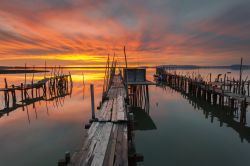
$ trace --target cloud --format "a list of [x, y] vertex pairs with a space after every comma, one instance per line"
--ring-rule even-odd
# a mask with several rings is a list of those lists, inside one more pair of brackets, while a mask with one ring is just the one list
[[[0, 57], [15, 57], [16, 64], [20, 58], [20, 64], [28, 56], [35, 60], [39, 57], [53, 57], [51, 59], [57, 55], [64, 56], [80, 54], [84, 57], [88, 56], [93, 57], [103, 57], [103, 63], [105, 63], [108, 51], [111, 54], [115, 50], [118, 55], [123, 56], [122, 46], [126, 44], [129, 57], [132, 63], [136, 63], [135, 57], [141, 57], [140, 62], [144, 64], [153, 63], [162, 63], [166, 62], [171, 63], [206, 63], [213, 62], [213, 59], [228, 58], [224, 63], [232, 63], [240, 55], [249, 60], [250, 29], [249, 10], [250, 4], [243, 0], [236, 1], [230, 0], [212, 1], [190, 0], [186, 2], [179, 0], [159, 0], [153, 1], [147, 0], [129, 1], [115, 0], [94, 1], [71, 0], [2, 0], [0, 7]], [[206, 60], [207, 56], [211, 57], [209, 61], [203, 62], [202, 58]], [[58, 63], [59, 58], [56, 58], [54, 63]], [[97, 63], [100, 63], [99, 58]]]

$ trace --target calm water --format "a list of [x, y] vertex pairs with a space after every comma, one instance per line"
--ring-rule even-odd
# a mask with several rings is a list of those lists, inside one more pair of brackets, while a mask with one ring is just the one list
[[[179, 93], [168, 87], [164, 90], [160, 87], [152, 86], [149, 88], [150, 92], [150, 115], [157, 129], [155, 130], [137, 131], [135, 132], [136, 150], [144, 155], [144, 162], [137, 164], [140, 165], [147, 166], [158, 165], [181, 166], [212, 166], [222, 166], [220, 165], [235, 166], [239, 165], [244, 166], [249, 166], [250, 160], [250, 128], [241, 129], [236, 127], [235, 122], [240, 121], [236, 117], [233, 122], [228, 118], [217, 112], [222, 110], [216, 107], [210, 106], [200, 102], [191, 102], [190, 100], [186, 99]], [[215, 75], [227, 72], [224, 70], [197, 70], [196, 72], [206, 75], [211, 72]], [[250, 126], [250, 118], [249, 109], [248, 107], [247, 120], [247, 125]], [[232, 71], [231, 76], [237, 78], [238, 71]], [[246, 75], [250, 76], [249, 71], [244, 72], [244, 79]], [[195, 107], [196, 103], [204, 107], [200, 108]], [[213, 122], [211, 122], [212, 112], [214, 112]], [[240, 135], [244, 137], [242, 142]], [[187, 71], [179, 71], [183, 73]]]
[[[186, 99], [182, 95], [168, 87], [164, 90], [160, 87], [150, 86], [150, 116], [157, 129], [139, 131], [135, 131], [136, 150], [144, 155], [144, 162], [137, 165], [188, 165], [192, 166], [209, 165], [233, 165], [249, 166], [250, 144], [245, 138], [241, 142], [240, 133], [225, 123], [220, 128], [220, 122], [216, 116], [211, 124], [210, 112], [206, 118], [205, 113], [211, 111], [221, 111], [212, 107], [196, 108]], [[78, 149], [82, 141], [82, 136], [85, 131], [84, 124], [90, 119], [90, 107], [89, 86], [90, 82], [95, 84], [96, 105], [100, 101], [104, 72], [102, 69], [86, 69], [84, 70], [70, 70], [73, 75], [73, 91], [72, 95], [60, 100], [60, 105], [53, 102], [47, 102], [42, 101], [35, 104], [36, 109], [31, 105], [24, 109], [18, 109], [0, 118], [0, 165], [7, 166], [25, 165], [48, 166], [57, 164], [57, 160], [63, 157], [65, 151], [73, 151]], [[24, 78], [22, 73], [17, 75], [0, 75], [0, 86], [3, 87], [3, 80], [5, 76], [8, 80], [9, 84], [23, 82]], [[211, 72], [216, 73], [225, 73], [225, 70], [196, 70], [191, 72], [199, 73], [206, 75]], [[156, 71], [148, 70], [148, 79], [152, 80], [152, 74]], [[42, 78], [44, 74], [35, 74], [37, 80]], [[83, 84], [82, 73], [84, 73], [85, 83], [85, 89], [83, 89]], [[3, 94], [0, 94], [1, 99], [0, 106], [3, 106]], [[231, 76], [236, 76], [238, 71], [232, 71]], [[249, 126], [250, 115], [247, 112], [247, 121]], [[32, 74], [28, 74], [28, 82], [31, 80]], [[249, 74], [245, 71], [244, 76]], [[248, 133], [243, 136], [248, 137]]]
[[[46, 102], [43, 101], [35, 103], [36, 110], [33, 109], [33, 105], [28, 106], [24, 111], [20, 108], [0, 118], [0, 145], [1, 149], [0, 154], [0, 166], [26, 166], [28, 165], [43, 166], [57, 165], [58, 159], [63, 158], [66, 151], [73, 151], [78, 149], [81, 143], [84, 130], [84, 123], [88, 121], [90, 117], [90, 110], [89, 85], [91, 83], [95, 83], [96, 101], [100, 101], [100, 94], [102, 87], [102, 83], [103, 71], [94, 69], [90, 70], [72, 70], [73, 78], [73, 92], [71, 96], [68, 96], [56, 103], [55, 101], [51, 102], [47, 102], [48, 109], [47, 111]], [[10, 84], [22, 82], [24, 81], [24, 74], [19, 74], [17, 75], [0, 75], [1, 87], [3, 87], [3, 80], [5, 76]], [[85, 75], [85, 90], [83, 90], [83, 84], [82, 71]], [[43, 74], [36, 74], [35, 77], [36, 80], [43, 78]], [[27, 83], [31, 80], [33, 74], [27, 74]], [[1, 110], [3, 106], [3, 94], [0, 94], [1, 100]], [[69, 73], [66, 70], [65, 73]]]

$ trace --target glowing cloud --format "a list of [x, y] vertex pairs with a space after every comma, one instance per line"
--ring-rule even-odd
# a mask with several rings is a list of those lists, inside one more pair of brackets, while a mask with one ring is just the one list
[[0, 65], [23, 65], [23, 63], [29, 61], [30, 64], [41, 65], [45, 59], [51, 64], [60, 64], [66, 66], [84, 66], [95, 65], [100, 66], [105, 64], [108, 52], [112, 55], [115, 51], [118, 58], [123, 61], [123, 52], [122, 47], [126, 45], [130, 64], [148, 65], [165, 63], [184, 64], [191, 64], [195, 63], [202, 64], [211, 64], [214, 60], [223, 59], [223, 61], [218, 61], [218, 64], [233, 63], [239, 58], [238, 56], [244, 57], [246, 61], [250, 59], [249, 54], [250, 36], [249, 32], [250, 26], [249, 18], [250, 14], [249, 8], [250, 4], [247, 0], [224, 0], [218, 1], [214, 0], [201, 2], [197, 0], [189, 0], [184, 2], [181, 0], [160, 0], [156, 1], [146, 0], [134, 1], [130, 0], [126, 1], [116, 0], [93, 1], [71, 0], [1, 0], [0, 11]]

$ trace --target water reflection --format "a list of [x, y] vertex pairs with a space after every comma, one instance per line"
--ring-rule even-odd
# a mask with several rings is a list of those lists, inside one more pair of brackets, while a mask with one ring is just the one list
[[239, 119], [239, 116], [246, 116], [246, 114], [240, 115], [239, 114], [239, 110], [235, 108], [234, 109], [228, 106], [221, 107], [221, 106], [212, 104], [207, 102], [201, 98], [198, 98], [177, 88], [173, 86], [162, 83], [161, 83], [157, 85], [159, 86], [165, 90], [166, 90], [166, 87], [170, 87], [172, 90], [177, 92], [181, 94], [181, 96], [185, 99], [197, 110], [203, 111], [203, 115], [204, 114], [206, 119], [210, 118], [210, 122], [212, 123], [214, 122], [214, 118], [217, 118], [220, 123], [220, 127], [222, 127], [224, 123], [225, 124], [239, 134], [239, 136], [242, 143], [245, 139], [249, 144], [250, 142], [250, 127], [243, 125], [240, 121], [236, 121]]
[[24, 111], [26, 110], [29, 123], [30, 123], [29, 108], [28, 106], [32, 105], [32, 109], [34, 110], [36, 115], [36, 119], [38, 118], [37, 113], [36, 103], [39, 103], [41, 106], [41, 102], [44, 102], [46, 107], [47, 114], [49, 115], [48, 104], [48, 102], [52, 104], [54, 108], [63, 107], [65, 98], [68, 96], [72, 97], [71, 96], [73, 88], [73, 83], [67, 80], [63, 80], [66, 82], [62, 83], [59, 79], [57, 83], [50, 81], [41, 89], [39, 88], [35, 88], [35, 96], [32, 88], [31, 92], [27, 90], [22, 90], [21, 95], [26, 97], [24, 97], [24, 98], [18, 102], [12, 102], [12, 106], [10, 108], [9, 104], [4, 108], [0, 110], [0, 118], [6, 114], [8, 117], [10, 112], [14, 111], [20, 108]]
[[[34, 95], [33, 104], [31, 99], [32, 95], [30, 90], [26, 100], [24, 100], [24, 107], [20, 107], [10, 112], [8, 117], [6, 112], [0, 119], [0, 138], [1, 142], [0, 145], [2, 150], [0, 153], [0, 165], [16, 166], [17, 165], [34, 165], [38, 166], [51, 165], [56, 165], [58, 160], [67, 150], [72, 152], [79, 148], [84, 138], [85, 131], [84, 128], [84, 123], [89, 121], [91, 110], [89, 88], [89, 84], [91, 83], [95, 84], [95, 93], [96, 101], [100, 101], [101, 97], [103, 78], [103, 70], [96, 69], [92, 68], [92, 69], [63, 70], [65, 74], [71, 72], [72, 75], [73, 87], [64, 92], [64, 91], [52, 93], [47, 90], [47, 95], [43, 97], [43, 91], [40, 92], [40, 98], [36, 95], [34, 89]], [[4, 78], [8, 79], [9, 85], [19, 85], [24, 82], [24, 74], [15, 74], [7, 75], [0, 75], [0, 88], [4, 87]], [[34, 82], [38, 81], [44, 78], [44, 73], [35, 73]], [[0, 93], [0, 109], [4, 109], [5, 106], [3, 101], [4, 97], [3, 93]], [[28, 72], [26, 79], [26, 83], [28, 84], [32, 82], [33, 74]], [[20, 91], [17, 94], [17, 104], [22, 105]], [[83, 77], [82, 73], [84, 73], [84, 83], [85, 87], [83, 87]], [[11, 102], [9, 108], [13, 106]], [[30, 157], [26, 157], [28, 153]]]
[[131, 109], [134, 115], [135, 120], [134, 129], [135, 130], [155, 130], [157, 129], [155, 124], [151, 117], [150, 116], [150, 99], [149, 94], [148, 85], [129, 85], [129, 98], [131, 106]]
[[157, 128], [154, 122], [150, 116], [149, 112], [146, 112], [146, 110], [139, 107], [133, 107], [132, 109], [134, 114], [135, 120], [134, 130], [156, 130]]

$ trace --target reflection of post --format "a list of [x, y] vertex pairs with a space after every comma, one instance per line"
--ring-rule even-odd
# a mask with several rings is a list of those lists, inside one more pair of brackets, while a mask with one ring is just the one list
[[45, 63], [44, 74], [44, 78], [46, 78], [46, 72], [47, 68], [46, 61], [45, 59]]
[[85, 84], [84, 73], [82, 73], [83, 79], [83, 98], [84, 100], [85, 92]]
[[246, 111], [247, 105], [246, 98], [242, 101], [241, 102], [241, 110], [240, 119], [240, 123], [244, 125], [246, 124]]
[[95, 117], [95, 109], [94, 96], [94, 85], [92, 84], [90, 84], [90, 90], [91, 96], [91, 100], [92, 114], [92, 118], [94, 121]]
[[[22, 105], [23, 107], [24, 98], [23, 85], [23, 83], [21, 83], [21, 95]], [[24, 110], [24, 109], [23, 108], [23, 110]]]
[[30, 119], [28, 107], [26, 104], [26, 109], [28, 121], [30, 125]]
[[146, 103], [147, 101], [147, 111], [145, 111], [149, 113], [149, 109], [150, 105], [149, 100], [149, 94], [148, 85], [146, 85], [146, 89], [147, 99]]

